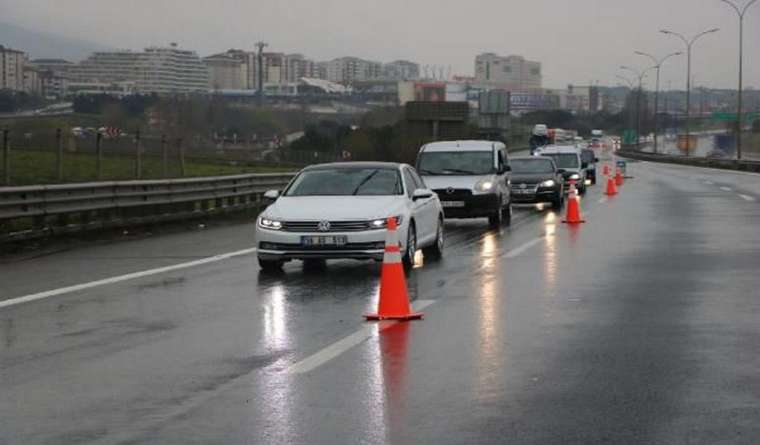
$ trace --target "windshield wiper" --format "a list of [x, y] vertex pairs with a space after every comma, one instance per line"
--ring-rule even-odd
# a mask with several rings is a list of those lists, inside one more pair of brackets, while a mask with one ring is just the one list
[[438, 175], [442, 174], [439, 172], [435, 172], [430, 170], [424, 169], [422, 169], [418, 171], [422, 174], [433, 175]]
[[361, 181], [352, 193], [354, 196], [358, 194], [359, 190], [377, 174], [381, 170], [376, 170], [371, 173], [365, 178]]
[[450, 172], [452, 173], [456, 173], [468, 175], [476, 175], [477, 173], [471, 171], [459, 169], [446, 168], [444, 171], [446, 173]]

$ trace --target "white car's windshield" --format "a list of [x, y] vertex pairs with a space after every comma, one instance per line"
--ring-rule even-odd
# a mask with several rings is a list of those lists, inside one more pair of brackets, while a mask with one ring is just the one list
[[565, 153], [563, 154], [543, 154], [543, 156], [550, 157], [554, 160], [558, 168], [571, 169], [576, 169], [580, 167], [577, 154]]
[[494, 172], [493, 153], [490, 151], [470, 152], [425, 152], [420, 155], [419, 164], [419, 171], [424, 175], [480, 175], [489, 174]]
[[554, 165], [550, 159], [545, 159], [538, 158], [534, 159], [513, 159], [511, 162], [512, 172], [516, 174], [548, 173], [554, 172]]
[[307, 170], [301, 173], [287, 190], [284, 196], [369, 196], [398, 195], [403, 193], [399, 172], [395, 169], [385, 168], [339, 168]]

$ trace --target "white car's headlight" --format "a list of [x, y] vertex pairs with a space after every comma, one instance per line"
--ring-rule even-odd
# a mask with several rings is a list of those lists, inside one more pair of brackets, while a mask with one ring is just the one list
[[266, 217], [260, 217], [258, 220], [258, 226], [265, 229], [274, 230], [282, 230], [282, 223], [279, 221], [273, 220]]
[[543, 187], [548, 187], [546, 188], [554, 187], [555, 185], [555, 181], [553, 180], [547, 180], [541, 183], [542, 188]]
[[[370, 222], [370, 228], [375, 229], [383, 229], [387, 227], [387, 218], [385, 219], [377, 219]], [[395, 217], [397, 225], [398, 226], [402, 225], [403, 220], [403, 216], [400, 215]]]
[[574, 180], [580, 180], [580, 175], [578, 174], [572, 174], [569, 178], [569, 179]]
[[489, 179], [485, 179], [480, 181], [475, 185], [475, 190], [481, 192], [488, 192], [493, 190], [495, 186], [495, 182], [493, 180]]

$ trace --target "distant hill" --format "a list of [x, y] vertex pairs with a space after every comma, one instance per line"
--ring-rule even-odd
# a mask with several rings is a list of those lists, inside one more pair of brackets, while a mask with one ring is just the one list
[[91, 52], [112, 49], [106, 46], [87, 41], [69, 38], [57, 35], [34, 31], [12, 24], [0, 22], [0, 45], [23, 51], [27, 53], [31, 59], [46, 58], [61, 58], [76, 61], [86, 58]]

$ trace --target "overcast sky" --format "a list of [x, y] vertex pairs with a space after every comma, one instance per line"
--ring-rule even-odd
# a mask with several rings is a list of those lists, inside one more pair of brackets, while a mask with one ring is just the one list
[[[263, 38], [273, 51], [299, 52], [318, 60], [350, 55], [382, 61], [408, 59], [424, 64], [452, 65], [454, 74], [472, 75], [474, 55], [488, 50], [505, 55], [518, 54], [543, 63], [545, 87], [562, 87], [569, 83], [615, 85], [621, 63], [644, 68], [648, 62], [632, 52], [640, 50], [662, 55], [683, 49], [682, 42], [657, 32], [664, 27], [690, 35], [718, 26], [721, 32], [706, 37], [694, 46], [693, 77], [697, 86], [736, 87], [738, 68], [738, 19], [735, 12], [717, 0], [470, 0], [455, 3], [442, 0], [0, 0], [0, 20], [36, 30], [89, 40], [114, 47], [138, 49], [150, 45], [163, 45], [174, 41], [203, 55], [232, 48], [252, 48], [252, 43]], [[760, 5], [759, 1], [745, 18], [745, 83], [760, 88]], [[663, 86], [684, 87], [686, 60], [670, 61], [663, 70]], [[749, 0], [735, 0], [743, 5]]]

